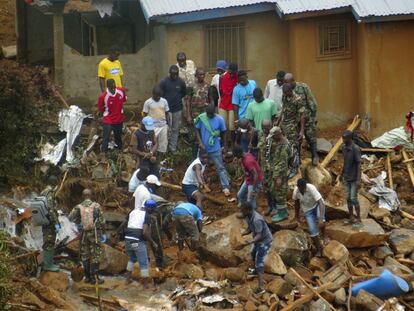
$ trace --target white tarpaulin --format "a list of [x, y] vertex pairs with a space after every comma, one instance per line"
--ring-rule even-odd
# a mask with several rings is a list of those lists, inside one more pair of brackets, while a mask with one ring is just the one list
[[98, 11], [101, 18], [105, 17], [105, 15], [111, 16], [112, 15], [113, 7], [113, 0], [92, 0], [92, 4]]
[[375, 139], [371, 142], [372, 146], [376, 148], [387, 148], [392, 149], [398, 146], [400, 146], [408, 150], [414, 150], [414, 145], [404, 127], [399, 127], [385, 133], [381, 136]]
[[386, 173], [383, 171], [380, 175], [375, 178], [369, 180], [373, 183], [373, 187], [368, 191], [379, 198], [379, 207], [387, 209], [391, 211], [395, 211], [399, 209], [400, 205], [400, 202], [396, 193], [393, 189], [386, 187], [384, 181], [386, 177]]
[[63, 154], [66, 144], [66, 138], [62, 140], [56, 145], [54, 147], [51, 143], [47, 143], [42, 147], [41, 152], [41, 157], [39, 158], [35, 158], [36, 161], [39, 161], [44, 160], [45, 162], [49, 162], [54, 165], [58, 164]]

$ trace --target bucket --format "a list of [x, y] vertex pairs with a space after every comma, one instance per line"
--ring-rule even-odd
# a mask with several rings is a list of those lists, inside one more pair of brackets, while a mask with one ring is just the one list
[[388, 298], [401, 296], [409, 291], [409, 286], [407, 282], [403, 279], [399, 277], [392, 274], [389, 270], [385, 269], [379, 277], [369, 280], [358, 283], [353, 286], [352, 291], [352, 296], [357, 296], [358, 292], [362, 289], [382, 299], [388, 299]]

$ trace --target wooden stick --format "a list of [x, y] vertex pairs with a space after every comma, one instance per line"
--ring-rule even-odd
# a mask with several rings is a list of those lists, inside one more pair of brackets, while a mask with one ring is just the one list
[[[161, 186], [174, 190], [179, 191], [181, 192], [182, 190], [181, 186], [173, 184], [167, 182], [161, 181]], [[223, 201], [211, 195], [204, 193], [203, 192], [204, 197], [209, 200], [217, 204], [222, 205], [224, 205], [227, 204]]]
[[397, 261], [403, 264], [414, 265], [414, 260], [403, 258], [398, 258]]
[[[331, 149], [328, 154], [324, 159], [321, 164], [321, 167], [326, 168], [326, 166], [327, 166], [338, 151], [341, 146], [343, 142], [342, 137], [341, 137]], [[358, 114], [353, 120], [353, 122], [348, 126], [347, 130], [353, 131], [354, 130], [358, 127], [361, 121], [361, 120]]]
[[325, 301], [329, 306], [332, 309], [330, 310], [336, 311], [336, 309], [324, 298], [309, 284], [297, 273], [295, 269], [291, 268], [290, 267], [290, 271], [292, 271], [295, 275], [297, 277], [315, 294], [313, 295], [316, 295], [321, 299]]
[[7, 302], [6, 305], [13, 307], [22, 308], [22, 309], [35, 310], [40, 310], [40, 308], [38, 307], [22, 304], [16, 303]]
[[[413, 187], [414, 185], [414, 173], [413, 169], [411, 165], [411, 163], [407, 162], [405, 163], [411, 180]], [[402, 152], [403, 158], [404, 160], [408, 160], [409, 159], [406, 151], [404, 149]]]
[[61, 101], [66, 107], [67, 108], [69, 108], [69, 105], [68, 104], [61, 94], [58, 90], [55, 90], [55, 94]]
[[59, 187], [58, 190], [57, 190], [55, 195], [57, 195], [62, 189], [67, 176], [69, 171], [69, 169], [67, 169], [64, 174], [63, 178]]
[[[308, 302], [312, 300], [315, 294], [313, 292], [303, 296], [295, 301], [289, 304], [280, 311], [292, 311]], [[316, 290], [317, 293], [321, 293], [329, 289], [333, 286], [333, 285], [332, 281], [321, 286], [317, 289]]]
[[401, 210], [400, 211], [401, 215], [406, 218], [410, 220], [413, 220], [414, 222], [414, 216], [413, 216], [410, 214]]
[[409, 158], [411, 159], [404, 160], [403, 163], [413, 162], [414, 160], [414, 158]]
[[387, 166], [389, 182], [389, 188], [393, 189], [393, 182], [392, 169], [390, 153], [388, 153], [387, 156]]
[[383, 148], [361, 148], [361, 152], [368, 152], [377, 153], [375, 152], [382, 153], [389, 153], [395, 150], [391, 149]]
[[13, 261], [23, 258], [33, 256], [35, 256], [39, 254], [39, 251], [35, 251], [27, 253], [20, 255], [19, 255], [10, 259], [12, 261]]
[[351, 311], [351, 304], [352, 288], [352, 280], [350, 280], [349, 283], [349, 289], [347, 301], [347, 311]]
[[[91, 301], [98, 302], [99, 298], [95, 296], [85, 294], [81, 293], [80, 296], [86, 300]], [[112, 299], [102, 298], [100, 298], [101, 301], [108, 304], [112, 304], [116, 306], [121, 307], [119, 304], [119, 303]]]

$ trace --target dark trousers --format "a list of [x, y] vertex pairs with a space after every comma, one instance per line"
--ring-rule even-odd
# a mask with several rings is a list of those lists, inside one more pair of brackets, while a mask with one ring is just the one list
[[101, 147], [101, 151], [106, 153], [108, 150], [109, 139], [112, 130], [114, 133], [114, 137], [116, 145], [119, 150], [122, 150], [122, 135], [123, 123], [117, 124], [108, 124], [104, 123], [103, 126], [103, 139]]

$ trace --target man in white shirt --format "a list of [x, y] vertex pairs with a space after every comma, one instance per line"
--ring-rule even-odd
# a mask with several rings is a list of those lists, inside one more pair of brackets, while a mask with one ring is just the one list
[[142, 209], [144, 206], [145, 201], [151, 199], [151, 194], [154, 193], [157, 188], [157, 187], [161, 186], [161, 184], [157, 176], [153, 175], [148, 175], [145, 183], [137, 187], [133, 195], [135, 199], [135, 203], [134, 208], [137, 209]]
[[199, 190], [200, 188], [207, 192], [211, 192], [205, 180], [203, 175], [208, 162], [208, 158], [207, 154], [204, 150], [200, 149], [198, 157], [193, 161], [187, 169], [185, 173], [184, 177], [182, 181], [182, 191], [186, 194], [188, 202], [197, 205], [202, 210], [202, 201], [204, 198], [203, 194]]
[[140, 184], [145, 184], [147, 176], [149, 175], [149, 168], [147, 167], [143, 167], [142, 169], [138, 169], [133, 173], [128, 185], [128, 190], [130, 193], [134, 193], [138, 186], [142, 185]]
[[293, 193], [293, 199], [295, 202], [295, 218], [298, 223], [299, 221], [300, 208], [302, 209], [309, 228], [309, 232], [312, 239], [316, 247], [317, 251], [316, 256], [320, 256], [322, 249], [322, 245], [321, 241], [319, 237], [319, 232], [320, 230], [322, 239], [324, 239], [325, 233], [325, 205], [322, 196], [313, 184], [307, 183], [305, 179], [301, 178], [298, 181]]
[[283, 94], [282, 87], [284, 83], [284, 79], [285, 73], [284, 71], [278, 71], [276, 75], [276, 79], [269, 80], [267, 83], [264, 94], [264, 98], [273, 100], [276, 106], [278, 112], [280, 113], [283, 104], [282, 103], [282, 98]]
[[219, 60], [216, 62], [216, 66], [217, 72], [213, 77], [211, 81], [211, 86], [214, 87], [215, 93], [216, 95], [214, 99], [215, 101], [215, 105], [217, 111], [218, 104], [220, 101], [221, 96], [220, 95], [220, 79], [222, 75], [226, 72], [227, 68], [227, 64], [225, 60]]

